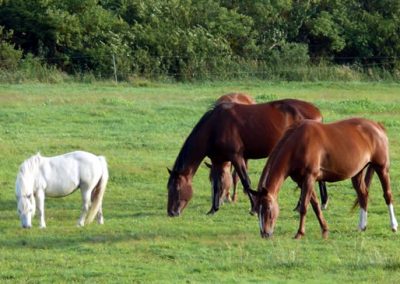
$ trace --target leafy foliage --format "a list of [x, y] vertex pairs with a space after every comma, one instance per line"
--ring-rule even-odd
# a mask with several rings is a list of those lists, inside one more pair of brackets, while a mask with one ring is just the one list
[[[116, 62], [118, 76], [122, 79], [127, 79], [131, 76], [161, 77], [170, 76], [180, 80], [185, 80], [220, 77], [235, 77], [242, 69], [249, 73], [261, 73], [267, 70], [273, 70], [270, 65], [277, 61], [284, 62], [294, 62], [293, 66], [317, 64], [359, 64], [363, 67], [381, 67], [398, 74], [400, 47], [400, 2], [388, 0], [381, 1], [317, 0], [311, 1], [277, 0], [254, 1], [214, 0], [173, 0], [169, 1], [155, 0], [144, 1], [138, 0], [2, 0], [0, 4], [0, 25], [13, 36], [1, 38], [3, 57], [11, 57], [10, 61], [18, 62], [18, 51], [22, 49], [24, 56], [29, 53], [70, 74], [91, 73], [97, 77], [111, 77], [113, 73], [113, 55]], [[261, 71], [259, 61], [263, 61]]]

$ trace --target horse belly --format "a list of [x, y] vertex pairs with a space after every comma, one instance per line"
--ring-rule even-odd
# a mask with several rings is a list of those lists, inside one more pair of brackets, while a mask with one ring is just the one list
[[360, 157], [350, 155], [346, 157], [342, 157], [339, 159], [328, 159], [321, 164], [320, 172], [321, 171], [319, 179], [330, 182], [340, 181], [354, 177], [357, 174], [367, 165], [370, 159], [365, 155], [364, 157]]
[[46, 196], [53, 197], [63, 197], [68, 195], [74, 192], [79, 187], [79, 183], [70, 179], [66, 180], [59, 180], [47, 182], [47, 187], [45, 191], [46, 195]]

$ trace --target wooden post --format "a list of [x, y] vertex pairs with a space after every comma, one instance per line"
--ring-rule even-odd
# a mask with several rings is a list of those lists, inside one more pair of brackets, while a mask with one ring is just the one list
[[112, 58], [113, 64], [114, 74], [115, 82], [118, 83], [117, 76], [117, 72], [116, 65], [115, 56], [116, 55], [112, 54]]

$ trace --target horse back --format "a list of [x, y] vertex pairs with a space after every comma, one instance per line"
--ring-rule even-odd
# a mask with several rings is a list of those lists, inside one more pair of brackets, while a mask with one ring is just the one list
[[76, 151], [57, 156], [45, 158], [40, 168], [40, 173], [45, 181], [46, 185], [45, 189], [46, 195], [56, 197], [61, 196], [65, 196], [75, 191], [78, 187], [87, 186], [98, 182], [103, 172], [103, 171], [99, 157], [90, 153], [82, 151]]
[[284, 99], [272, 102], [271, 101], [271, 106], [279, 110], [283, 113], [287, 115], [292, 117], [294, 121], [299, 121], [305, 119], [309, 119], [317, 121], [322, 122], [322, 115], [319, 109], [314, 105], [308, 102], [303, 101], [294, 99]]
[[222, 96], [216, 100], [215, 105], [218, 105], [224, 103], [229, 103], [248, 104], [255, 104], [256, 102], [252, 97], [247, 94], [243, 93], [229, 93]]
[[389, 162], [387, 137], [383, 129], [378, 123], [362, 118], [352, 118], [328, 124], [324, 124], [312, 121], [305, 121], [285, 134], [283, 145], [277, 145], [277, 148], [281, 148], [280, 153], [281, 157], [277, 160], [283, 160], [282, 155], [289, 155], [291, 161], [291, 171], [302, 175], [301, 171], [305, 169], [318, 173], [319, 178], [326, 181], [334, 181], [346, 179], [354, 176], [360, 171], [369, 163], [377, 165], [385, 165]]
[[255, 159], [267, 157], [288, 127], [298, 121], [305, 119], [314, 119], [321, 122], [321, 115], [319, 110], [313, 105], [309, 103], [297, 100], [291, 100], [289, 99], [265, 103], [251, 105], [229, 104], [224, 104], [215, 108], [215, 112], [213, 116], [214, 133], [212, 139], [216, 146], [211, 148], [221, 151], [221, 148], [230, 148], [231, 152], [241, 152], [245, 158], [251, 159]]

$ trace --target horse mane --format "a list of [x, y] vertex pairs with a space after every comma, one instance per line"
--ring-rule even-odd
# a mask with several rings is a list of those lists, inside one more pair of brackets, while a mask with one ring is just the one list
[[[280, 157], [282, 149], [283, 149], [282, 146], [286, 144], [291, 138], [291, 136], [297, 129], [297, 128], [305, 122], [303, 119], [302, 121], [298, 121], [293, 123], [292, 125], [288, 127], [282, 137], [277, 143], [274, 147], [269, 156], [268, 160], [267, 165], [262, 174], [262, 177], [263, 175], [266, 180], [270, 174], [269, 173], [271, 168], [276, 161], [281, 162], [279, 157]], [[262, 183], [266, 182], [264, 180]]]
[[36, 170], [38, 166], [40, 163], [42, 157], [39, 152], [26, 160], [20, 165], [19, 173], [23, 175], [30, 173], [35, 170]]
[[194, 151], [197, 151], [194, 149], [192, 149], [192, 145], [194, 137], [195, 137], [198, 132], [203, 126], [205, 122], [209, 119], [214, 111], [214, 110], [219, 107], [214, 105], [210, 107], [210, 108], [200, 119], [192, 130], [188, 137], [186, 139], [180, 151], [173, 167], [173, 171], [180, 173], [184, 170], [185, 166], [185, 162], [188, 156]]
[[[19, 171], [17, 176], [16, 185], [17, 190], [21, 190], [21, 186], [22, 180], [32, 179], [32, 175], [29, 175], [35, 173], [39, 166], [40, 165], [42, 156], [41, 156], [39, 152], [23, 162], [20, 166]], [[33, 179], [32, 181], [28, 181], [30, 182], [34, 182]]]
[[305, 120], [301, 120], [295, 122], [286, 129], [282, 137], [281, 138], [274, 147], [270, 155], [270, 159], [275, 153], [276, 152], [278, 152], [281, 147], [281, 145], [285, 144], [290, 138], [290, 137], [300, 125], [304, 124]]
[[378, 126], [386, 133], [387, 133], [387, 131], [384, 124], [382, 123], [384, 122], [377, 122]]

